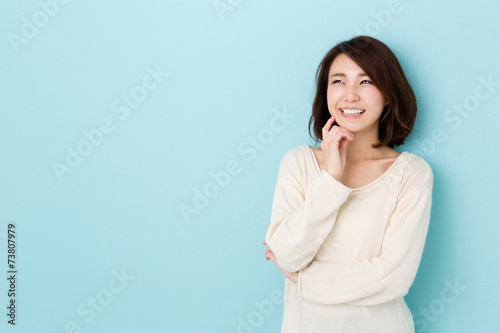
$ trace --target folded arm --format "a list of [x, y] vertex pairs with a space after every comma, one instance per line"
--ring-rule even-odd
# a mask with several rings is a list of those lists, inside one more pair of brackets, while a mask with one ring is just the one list
[[354, 305], [370, 305], [383, 303], [406, 295], [416, 275], [423, 251], [430, 218], [433, 180], [432, 170], [427, 166], [423, 166], [420, 171], [404, 181], [397, 203], [384, 238], [381, 254], [375, 258], [342, 263], [334, 263], [313, 261], [306, 267], [299, 272], [298, 286], [303, 300], [317, 303], [330, 304], [348, 303]]
[[339, 208], [347, 199], [352, 190], [339, 182], [323, 169], [319, 176], [310, 182], [305, 192], [301, 180], [300, 170], [298, 166], [297, 157], [292, 150], [285, 154], [281, 162], [272, 206], [271, 223], [266, 235], [266, 243], [273, 252], [277, 261], [283, 269], [292, 272], [298, 271], [305, 267], [311, 262], [334, 225]]

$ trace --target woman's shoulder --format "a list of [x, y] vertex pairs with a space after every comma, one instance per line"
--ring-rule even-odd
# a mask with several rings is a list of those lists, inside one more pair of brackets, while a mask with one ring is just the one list
[[404, 151], [405, 162], [404, 167], [404, 178], [406, 178], [408, 182], [428, 183], [432, 184], [433, 180], [433, 172], [432, 168], [428, 162], [422, 157], [414, 153], [408, 151]]
[[311, 154], [311, 147], [306, 144], [301, 144], [303, 145], [298, 145], [287, 149], [283, 155], [281, 159], [281, 163], [282, 167], [286, 166], [287, 168], [292, 169], [300, 169], [302, 172], [302, 169], [307, 168], [308, 155], [306, 154]]
[[416, 171], [420, 171], [431, 172], [432, 174], [432, 169], [428, 162], [422, 157], [414, 153], [408, 151], [404, 151], [405, 155], [406, 153], [407, 166], [412, 169]]
[[302, 160], [304, 155], [307, 153], [309, 153], [308, 150], [313, 148], [306, 144], [302, 144], [302, 145], [295, 146], [291, 148], [290, 148], [284, 153], [283, 158], [284, 159], [294, 160], [298, 159]]

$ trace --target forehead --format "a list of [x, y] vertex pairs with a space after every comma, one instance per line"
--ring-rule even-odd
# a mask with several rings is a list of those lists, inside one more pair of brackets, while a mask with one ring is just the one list
[[335, 58], [330, 67], [329, 73], [329, 77], [335, 73], [341, 73], [346, 74], [351, 73], [355, 74], [364, 73], [364, 70], [355, 62], [349, 57], [346, 55], [342, 53]]

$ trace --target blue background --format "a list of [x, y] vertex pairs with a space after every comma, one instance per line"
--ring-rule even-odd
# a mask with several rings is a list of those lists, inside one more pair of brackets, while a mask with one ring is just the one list
[[[306, 131], [315, 91], [314, 75], [321, 58], [335, 43], [358, 34], [368, 34], [385, 42], [399, 58], [417, 95], [419, 111], [415, 128], [406, 144], [395, 149], [419, 154], [433, 167], [435, 181], [431, 224], [419, 272], [406, 300], [415, 318], [417, 332], [500, 332], [500, 225], [498, 221], [500, 90], [500, 1], [438, 1], [259, 1], [223, 0], [225, 11], [217, 11], [212, 0], [175, 1], [71, 1], [3, 1], [0, 7], [0, 58], [1, 117], [0, 268], [7, 275], [7, 223], [16, 223], [17, 309], [16, 327], [7, 324], [7, 279], [0, 281], [0, 331], [11, 332], [280, 332], [284, 278], [272, 262], [265, 261], [263, 245], [280, 161], [286, 151], [300, 144], [313, 144]], [[66, 165], [70, 149], [87, 154], [58, 176], [53, 165]], [[282, 114], [290, 114], [278, 132], [270, 130], [270, 121]], [[233, 172], [216, 187], [212, 176], [228, 168]], [[211, 197], [193, 207], [197, 192], [207, 190]], [[134, 93], [138, 102], [128, 108], [122, 98]], [[95, 144], [90, 145], [85, 133], [94, 133]], [[189, 206], [193, 214], [186, 217], [180, 211]], [[259, 149], [251, 147], [252, 137], [260, 141]], [[157, 71], [155, 81], [149, 72]]]

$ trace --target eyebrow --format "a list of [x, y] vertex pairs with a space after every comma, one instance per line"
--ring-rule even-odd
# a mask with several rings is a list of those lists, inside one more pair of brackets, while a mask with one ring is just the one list
[[[343, 73], [335, 73], [331, 75], [330, 78], [336, 76], [344, 77], [347, 76]], [[359, 73], [358, 76], [360, 77], [364, 76], [368, 76], [367, 74], [363, 73]]]

